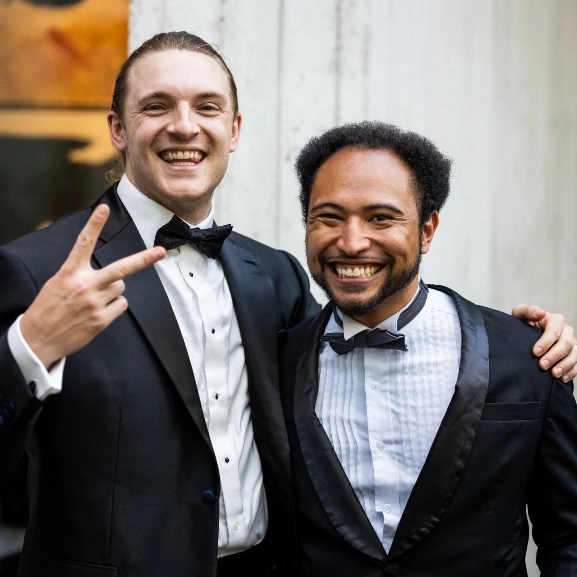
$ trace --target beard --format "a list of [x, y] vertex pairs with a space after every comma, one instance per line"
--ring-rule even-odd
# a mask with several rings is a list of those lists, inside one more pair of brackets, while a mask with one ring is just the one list
[[420, 267], [421, 259], [421, 255], [419, 250], [418, 257], [410, 264], [394, 275], [390, 275], [384, 278], [378, 292], [372, 297], [367, 300], [362, 300], [362, 287], [358, 288], [359, 295], [358, 299], [354, 300], [354, 293], [350, 293], [347, 299], [335, 295], [325, 277], [326, 263], [321, 261], [320, 273], [312, 274], [312, 278], [320, 287], [330, 300], [332, 300], [341, 311], [346, 315], [350, 317], [361, 317], [370, 313], [391, 297], [406, 288], [417, 275]]

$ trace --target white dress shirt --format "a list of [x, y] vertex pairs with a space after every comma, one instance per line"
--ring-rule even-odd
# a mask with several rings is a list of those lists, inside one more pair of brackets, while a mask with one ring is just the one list
[[[206, 257], [192, 246], [187, 244], [167, 252], [167, 257], [154, 265], [158, 273], [174, 312], [189, 356], [220, 475], [221, 492], [219, 506], [219, 533], [218, 544], [219, 556], [229, 555], [246, 549], [263, 541], [267, 526], [267, 512], [261, 464], [253, 433], [249, 401], [247, 372], [242, 340], [228, 285], [220, 261]], [[147, 248], [153, 247], [157, 229], [171, 220], [173, 213], [138, 191], [125, 175], [118, 184], [118, 195], [132, 218]], [[37, 396], [42, 399], [61, 390], [63, 360], [48, 373], [26, 344], [19, 330], [19, 320], [9, 330], [9, 344], [11, 351], [28, 382], [31, 376], [30, 367], [35, 367], [34, 379], [37, 385]], [[209, 228], [213, 223], [213, 207], [205, 220], [192, 227]]]
[[[386, 551], [390, 549], [399, 521], [453, 394], [459, 370], [461, 338], [459, 319], [453, 300], [444, 293], [429, 288], [427, 300], [419, 314], [399, 331], [404, 334], [408, 351], [357, 348], [347, 354], [337, 355], [327, 343], [322, 343], [319, 361], [319, 388], [315, 411], [325, 430], [360, 502]], [[329, 333], [344, 332], [344, 338], [348, 339], [368, 327], [338, 312], [343, 322], [342, 330], [332, 316], [325, 329]], [[409, 305], [381, 323], [378, 328], [397, 332], [397, 318]]]

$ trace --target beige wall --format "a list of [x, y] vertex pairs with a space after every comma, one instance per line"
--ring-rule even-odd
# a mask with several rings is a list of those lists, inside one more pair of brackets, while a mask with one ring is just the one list
[[450, 285], [471, 300], [505, 310], [523, 300], [564, 312], [573, 325], [577, 325], [577, 6], [576, 0], [237, 0], [131, 0], [130, 48], [159, 31], [184, 28], [218, 45], [236, 77], [244, 120], [242, 139], [217, 198], [218, 222], [232, 222], [237, 230], [303, 258], [302, 237], [293, 164], [295, 154], [309, 138], [336, 124], [364, 119], [381, 119], [424, 134], [455, 160], [451, 195], [431, 252], [424, 260], [423, 274], [426, 281]]

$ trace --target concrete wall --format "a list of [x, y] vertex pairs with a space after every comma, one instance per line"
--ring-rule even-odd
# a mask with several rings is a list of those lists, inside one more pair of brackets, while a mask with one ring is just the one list
[[423, 274], [426, 281], [447, 284], [474, 301], [505, 310], [521, 300], [562, 312], [577, 326], [577, 48], [577, 2], [573, 0], [149, 0], [131, 0], [130, 43], [131, 49], [156, 32], [184, 28], [217, 45], [236, 77], [244, 123], [240, 147], [231, 158], [230, 170], [217, 195], [218, 222], [232, 222], [237, 230], [274, 246], [287, 249], [303, 259], [303, 242], [293, 165], [295, 154], [309, 138], [336, 124], [365, 119], [381, 119], [427, 135], [454, 160], [452, 195], [441, 216], [441, 224], [431, 252], [424, 260]]

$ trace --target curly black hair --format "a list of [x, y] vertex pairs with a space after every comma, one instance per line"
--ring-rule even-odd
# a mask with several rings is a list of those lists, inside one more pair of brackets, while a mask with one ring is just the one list
[[300, 185], [300, 198], [303, 222], [306, 222], [312, 186], [318, 169], [328, 158], [341, 149], [347, 147], [376, 150], [387, 150], [399, 157], [411, 171], [413, 179], [413, 185], [419, 209], [421, 226], [425, 223], [432, 213], [441, 209], [449, 194], [450, 182], [451, 161], [440, 152], [430, 140], [416, 133], [402, 130], [396, 126], [378, 121], [366, 121], [361, 123], [347, 124], [328, 130], [320, 136], [312, 138], [300, 152], [295, 162], [295, 166]]

